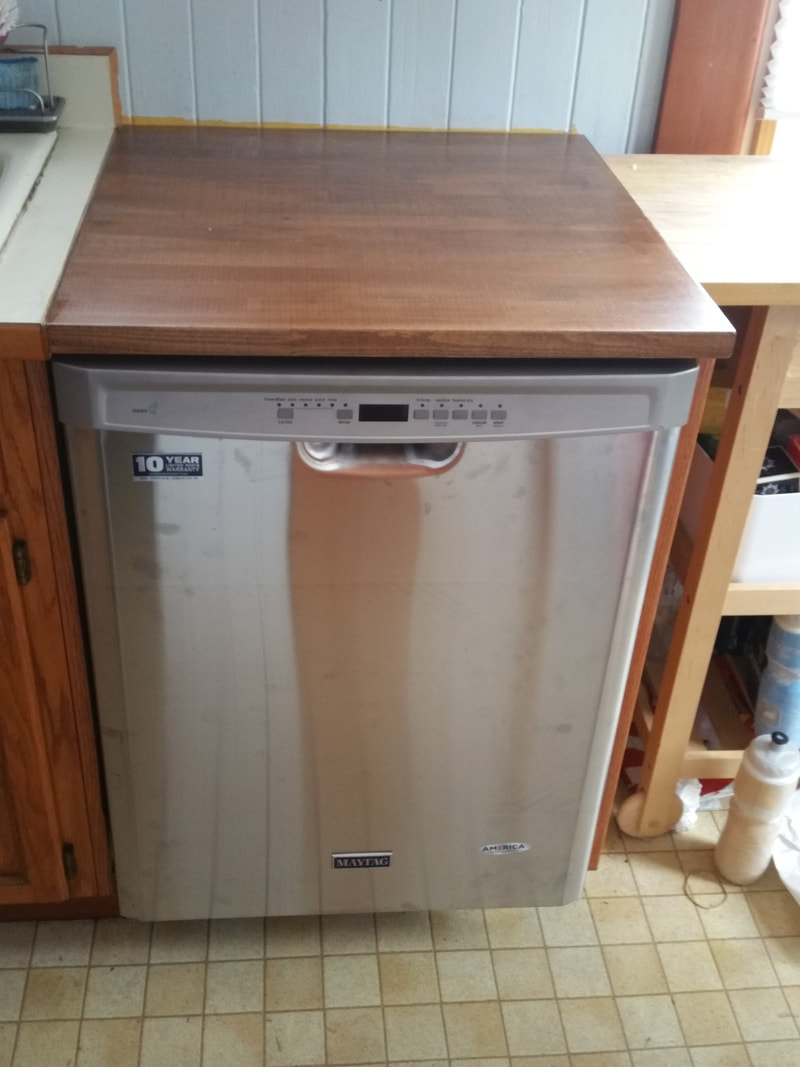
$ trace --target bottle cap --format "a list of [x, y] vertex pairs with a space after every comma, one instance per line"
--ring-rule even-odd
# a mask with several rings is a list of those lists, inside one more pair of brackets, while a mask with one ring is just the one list
[[795, 740], [781, 730], [773, 733], [758, 735], [750, 743], [745, 751], [740, 770], [744, 776], [752, 775], [763, 783], [774, 785], [780, 780], [785, 779], [787, 787], [791, 782], [793, 791], [797, 789], [797, 781], [800, 776], [800, 747]]

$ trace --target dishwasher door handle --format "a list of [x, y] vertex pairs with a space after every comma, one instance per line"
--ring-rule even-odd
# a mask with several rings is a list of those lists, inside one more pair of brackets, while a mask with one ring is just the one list
[[318, 472], [371, 477], [421, 477], [439, 474], [452, 468], [459, 460], [465, 449], [465, 442], [405, 443], [401, 444], [348, 442], [305, 441], [296, 443], [297, 454], [305, 464]]

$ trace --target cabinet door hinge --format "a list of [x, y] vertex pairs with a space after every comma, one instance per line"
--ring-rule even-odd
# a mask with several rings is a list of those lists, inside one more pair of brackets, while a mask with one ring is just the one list
[[74, 847], [72, 843], [66, 842], [62, 848], [62, 858], [65, 875], [68, 880], [74, 879], [78, 873], [78, 865]]
[[17, 580], [20, 585], [27, 585], [31, 579], [32, 574], [27, 542], [20, 539], [14, 539], [12, 545], [12, 550], [14, 566]]

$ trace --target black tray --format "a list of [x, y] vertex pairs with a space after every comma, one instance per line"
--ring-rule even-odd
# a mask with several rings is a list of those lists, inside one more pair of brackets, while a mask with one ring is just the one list
[[19, 109], [0, 109], [0, 133], [22, 133], [49, 132], [55, 129], [59, 121], [65, 102], [63, 97], [54, 96], [49, 98], [43, 110], [33, 110], [29, 108]]

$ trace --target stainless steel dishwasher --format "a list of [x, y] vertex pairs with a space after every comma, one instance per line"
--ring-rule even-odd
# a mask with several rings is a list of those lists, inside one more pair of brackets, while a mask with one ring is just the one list
[[86, 360], [58, 361], [54, 371], [59, 416], [65, 427], [122, 914], [141, 920], [561, 904], [581, 892], [618, 709], [679, 427], [687, 415], [697, 369], [688, 363], [438, 361]]

